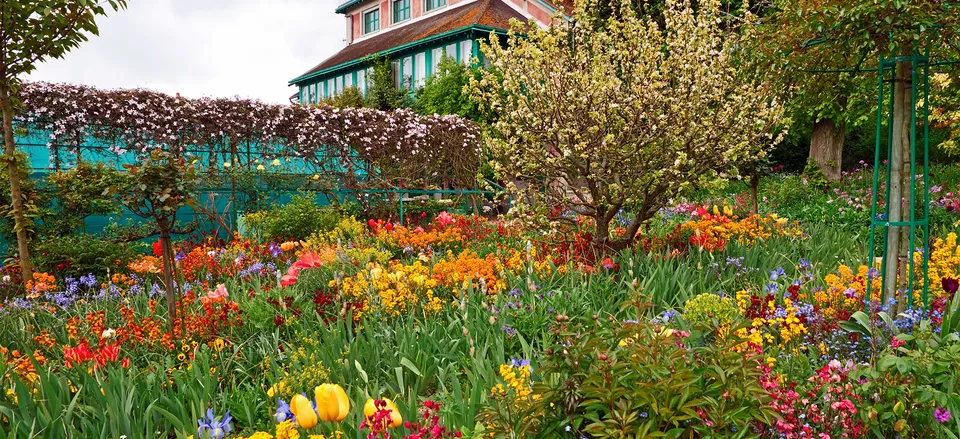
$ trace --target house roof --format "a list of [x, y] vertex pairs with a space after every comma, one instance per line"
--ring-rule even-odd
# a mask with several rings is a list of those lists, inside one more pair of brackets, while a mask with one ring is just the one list
[[472, 4], [453, 8], [448, 11], [393, 29], [387, 29], [380, 34], [351, 44], [295, 79], [291, 83], [297, 82], [305, 77], [354, 60], [380, 53], [433, 36], [474, 26], [502, 29], [508, 29], [510, 19], [515, 18], [524, 22], [529, 19], [500, 0], [480, 0]]
[[[574, 8], [575, 0], [543, 0], [542, 2], [558, 10], [562, 5], [566, 14], [571, 14]], [[346, 0], [337, 7], [336, 12], [341, 14], [344, 13], [351, 8], [363, 2], [365, 0]]]

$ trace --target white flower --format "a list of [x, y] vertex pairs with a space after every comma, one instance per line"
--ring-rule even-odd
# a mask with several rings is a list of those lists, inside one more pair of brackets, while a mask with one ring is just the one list
[[3, 281], [3, 282], [7, 283], [11, 281], [11, 279], [10, 275], [4, 275], [2, 279]]
[[103, 331], [101, 335], [101, 338], [108, 339], [115, 337], [116, 333], [115, 329], [111, 328], [108, 328]]

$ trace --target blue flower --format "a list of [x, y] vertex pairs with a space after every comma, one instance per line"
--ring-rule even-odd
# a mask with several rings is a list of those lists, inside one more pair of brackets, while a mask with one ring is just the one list
[[289, 419], [293, 419], [293, 415], [291, 410], [289, 404], [282, 400], [278, 398], [278, 407], [276, 412], [274, 416], [278, 423], [281, 423]]
[[780, 267], [775, 270], [771, 270], [770, 273], [770, 281], [774, 281], [778, 280], [778, 278], [785, 275], [784, 268]]
[[228, 410], [224, 416], [218, 422], [215, 416], [212, 409], [208, 409], [206, 413], [206, 417], [198, 420], [198, 437], [203, 438], [205, 431], [209, 431], [209, 435], [207, 437], [214, 439], [222, 439], [232, 431], [232, 419]]

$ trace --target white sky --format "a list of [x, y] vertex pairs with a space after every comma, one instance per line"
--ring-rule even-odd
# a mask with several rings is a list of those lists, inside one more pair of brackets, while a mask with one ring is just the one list
[[236, 96], [256, 98], [275, 103], [286, 103], [295, 90], [286, 84], [345, 46], [345, 19], [334, 11], [341, 0], [128, 0], [128, 9], [99, 18], [100, 33], [61, 59], [42, 64], [26, 79], [84, 84], [104, 88], [126, 88], [141, 87], [189, 97], [214, 96]]

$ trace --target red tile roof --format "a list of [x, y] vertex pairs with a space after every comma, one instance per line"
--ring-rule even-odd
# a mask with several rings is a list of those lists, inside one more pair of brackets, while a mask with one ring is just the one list
[[429, 37], [473, 25], [484, 26], [501, 29], [508, 29], [510, 19], [515, 18], [521, 21], [527, 21], [527, 18], [500, 0], [480, 0], [472, 4], [453, 8], [443, 13], [417, 21], [395, 29], [385, 29], [381, 34], [353, 43], [298, 77], [302, 77], [348, 62], [375, 54]]

